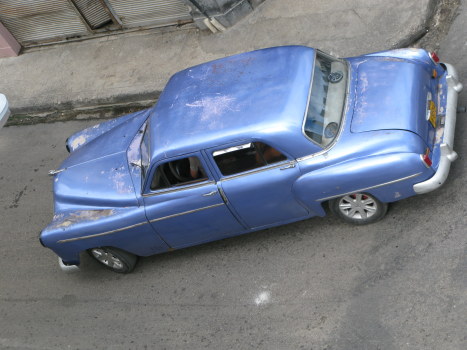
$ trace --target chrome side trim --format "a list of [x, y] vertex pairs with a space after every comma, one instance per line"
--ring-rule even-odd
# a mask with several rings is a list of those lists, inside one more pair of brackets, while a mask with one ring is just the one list
[[158, 192], [152, 193], [142, 194], [143, 197], [149, 197], [170, 193], [196, 188], [203, 187], [203, 186], [215, 184], [215, 181], [207, 181], [209, 182], [204, 182], [197, 184], [181, 186], [180, 187], [172, 188], [161, 190]]
[[180, 216], [187, 214], [198, 212], [203, 210], [218, 207], [224, 205], [224, 203], [220, 203], [216, 204], [200, 208], [183, 212], [166, 216], [148, 221], [151, 222], [151, 223], [163, 220]]
[[76, 241], [86, 239], [98, 237], [115, 233], [129, 229], [144, 225], [149, 223], [148, 221], [136, 224], [122, 228], [105, 232], [86, 236], [78, 237], [62, 240], [57, 241], [57, 243], [64, 243]]
[[285, 166], [293, 165], [295, 166], [296, 161], [289, 161], [287, 162], [280, 162], [280, 163], [265, 167], [257, 168], [259, 169], [249, 171], [234, 175], [230, 175], [227, 177], [221, 179], [221, 181], [227, 181], [250, 175], [259, 173], [273, 169], [279, 168]]
[[318, 202], [327, 200], [355, 193], [358, 193], [377, 188], [393, 184], [399, 182], [414, 178], [422, 174], [421, 172], [402, 178], [391, 181], [377, 185], [360, 189], [348, 192], [319, 199], [315, 200]]

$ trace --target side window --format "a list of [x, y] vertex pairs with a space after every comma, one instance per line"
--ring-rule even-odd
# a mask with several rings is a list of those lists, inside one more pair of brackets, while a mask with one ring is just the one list
[[287, 159], [285, 155], [284, 155], [274, 148], [261, 142], [253, 142], [217, 151], [213, 153], [214, 159], [222, 174], [225, 175], [230, 175], [239, 173], [282, 161]]
[[199, 158], [195, 156], [179, 159], [161, 164], [157, 168], [150, 186], [151, 190], [155, 190], [169, 188], [194, 183], [201, 182], [207, 180], [207, 176]]

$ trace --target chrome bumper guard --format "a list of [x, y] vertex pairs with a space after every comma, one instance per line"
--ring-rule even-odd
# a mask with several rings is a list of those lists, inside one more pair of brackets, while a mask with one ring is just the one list
[[65, 265], [60, 257], [58, 259], [61, 270], [67, 273], [76, 272], [74, 271], [79, 271], [79, 266], [75, 265]]
[[9, 108], [9, 104], [7, 99], [5, 95], [1, 94], [0, 95], [0, 129], [5, 124], [11, 114], [11, 112]]
[[414, 191], [418, 194], [426, 193], [434, 190], [440, 187], [446, 180], [450, 169], [451, 163], [457, 159], [458, 154], [452, 149], [454, 138], [456, 119], [458, 94], [462, 91], [463, 85], [458, 80], [458, 75], [456, 69], [450, 64], [443, 63], [447, 71], [446, 81], [448, 86], [446, 114], [443, 141], [440, 145], [440, 150], [441, 156], [438, 168], [434, 176], [424, 182], [418, 183], [413, 186]]

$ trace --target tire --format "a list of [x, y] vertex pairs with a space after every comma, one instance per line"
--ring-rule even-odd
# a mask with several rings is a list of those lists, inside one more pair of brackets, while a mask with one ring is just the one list
[[71, 153], [71, 151], [69, 147], [68, 142], [69, 139], [67, 138], [65, 142], [65, 146], [68, 153]]
[[345, 222], [357, 225], [363, 225], [372, 223], [381, 220], [386, 215], [388, 207], [387, 203], [383, 203], [373, 196], [367, 193], [357, 193], [346, 195], [332, 200], [328, 203], [332, 212]]
[[95, 248], [88, 249], [89, 255], [101, 264], [105, 266], [106, 268], [118, 273], [129, 273], [133, 271], [136, 265], [138, 260], [138, 256], [127, 252], [117, 248], [109, 247], [99, 247]]

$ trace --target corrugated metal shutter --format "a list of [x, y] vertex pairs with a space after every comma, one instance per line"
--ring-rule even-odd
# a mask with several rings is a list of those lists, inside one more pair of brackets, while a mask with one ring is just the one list
[[111, 21], [111, 18], [100, 1], [98, 0], [73, 0], [73, 1], [83, 15], [85, 19], [91, 28], [95, 29], [100, 27]]
[[0, 20], [23, 46], [39, 41], [70, 37], [82, 35], [88, 33], [86, 28], [75, 11], [68, 2], [67, 0], [0, 0]]
[[181, 0], [135, 0], [131, 1], [125, 0], [107, 0], [121, 20], [124, 27], [128, 28], [154, 25], [154, 26], [175, 24], [179, 21], [187, 20], [191, 20], [188, 8]]

